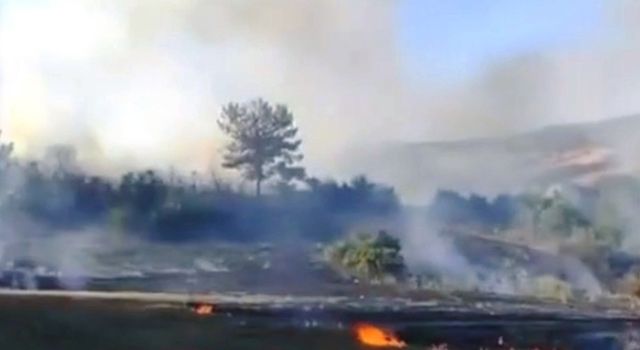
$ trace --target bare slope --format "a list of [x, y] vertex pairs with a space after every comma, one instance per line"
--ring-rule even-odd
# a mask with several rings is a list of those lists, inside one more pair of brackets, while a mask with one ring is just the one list
[[640, 143], [640, 114], [598, 122], [552, 126], [529, 132], [503, 137], [464, 140], [447, 142], [431, 142], [384, 145], [367, 151], [360, 157], [361, 161], [354, 165], [354, 170], [369, 174], [375, 179], [394, 185], [403, 196], [413, 203], [424, 203], [438, 187], [489, 194], [518, 190], [535, 185], [544, 185], [566, 181], [581, 181], [586, 183], [605, 174], [616, 173], [632, 173], [640, 169], [638, 162], [634, 157]]

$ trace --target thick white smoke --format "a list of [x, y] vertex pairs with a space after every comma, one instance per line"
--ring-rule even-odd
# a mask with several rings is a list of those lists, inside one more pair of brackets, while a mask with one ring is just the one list
[[[316, 175], [349, 176], [369, 168], [351, 160], [372, 146], [399, 141], [415, 141], [499, 135], [552, 123], [598, 119], [636, 112], [640, 109], [640, 72], [636, 63], [640, 55], [635, 17], [640, 13], [633, 1], [620, 1], [605, 8], [603, 28], [595, 28], [593, 36], [563, 47], [498, 59], [474, 76], [452, 84], [413, 78], [399, 41], [398, 24], [402, 1], [278, 0], [256, 1], [157, 0], [113, 1], [47, 0], [35, 2], [5, 2], [0, 9], [0, 126], [23, 154], [40, 155], [48, 144], [71, 143], [79, 146], [78, 160], [97, 171], [114, 172], [126, 167], [179, 167], [205, 170], [219, 165], [218, 151], [223, 140], [214, 123], [221, 104], [232, 100], [241, 101], [260, 96], [290, 105], [301, 129], [307, 166]], [[412, 186], [397, 180], [403, 192], [409, 192]]]

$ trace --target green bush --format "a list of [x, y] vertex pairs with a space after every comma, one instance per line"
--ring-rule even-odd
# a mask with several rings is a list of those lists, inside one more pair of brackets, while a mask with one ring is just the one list
[[336, 269], [344, 274], [357, 277], [362, 280], [369, 282], [381, 282], [388, 277], [392, 277], [396, 279], [403, 278], [406, 270], [404, 259], [401, 253], [401, 246], [399, 240], [384, 231], [381, 231], [375, 234], [367, 233], [361, 233], [340, 241], [336, 242], [325, 249], [325, 256], [327, 261]]

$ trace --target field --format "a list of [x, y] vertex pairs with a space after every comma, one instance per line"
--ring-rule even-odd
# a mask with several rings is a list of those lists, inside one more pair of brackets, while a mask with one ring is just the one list
[[[406, 349], [425, 349], [432, 345], [447, 344], [449, 349], [504, 349], [511, 347], [522, 349], [545, 348], [580, 349], [633, 349], [638, 323], [624, 314], [612, 315], [551, 305], [488, 304], [483, 311], [467, 306], [452, 307], [430, 302], [414, 302], [396, 299], [305, 298], [264, 296], [212, 295], [205, 296], [173, 294], [5, 291], [0, 294], [0, 348], [5, 349], [154, 349], [158, 350], [181, 349], [367, 349], [375, 347], [362, 344], [355, 333], [357, 325], [366, 324], [376, 325], [398, 338]], [[197, 313], [197, 308], [203, 305], [212, 306], [211, 312]]]

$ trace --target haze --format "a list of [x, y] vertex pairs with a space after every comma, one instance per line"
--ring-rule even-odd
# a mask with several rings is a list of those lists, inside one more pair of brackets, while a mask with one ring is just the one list
[[633, 1], [566, 0], [562, 1], [369, 1], [365, 0], [277, 1], [136, 0], [132, 1], [68, 0], [0, 0], [0, 125], [4, 139], [14, 141], [20, 156], [40, 157], [49, 144], [74, 144], [82, 164], [93, 172], [117, 174], [124, 169], [175, 166], [186, 169], [206, 170], [218, 167], [222, 137], [215, 123], [223, 103], [261, 97], [289, 105], [300, 128], [306, 165], [312, 174], [348, 177], [362, 171], [351, 161], [369, 147], [390, 144], [512, 134], [545, 125], [603, 119], [640, 111], [640, 43], [637, 36], [640, 7]]

